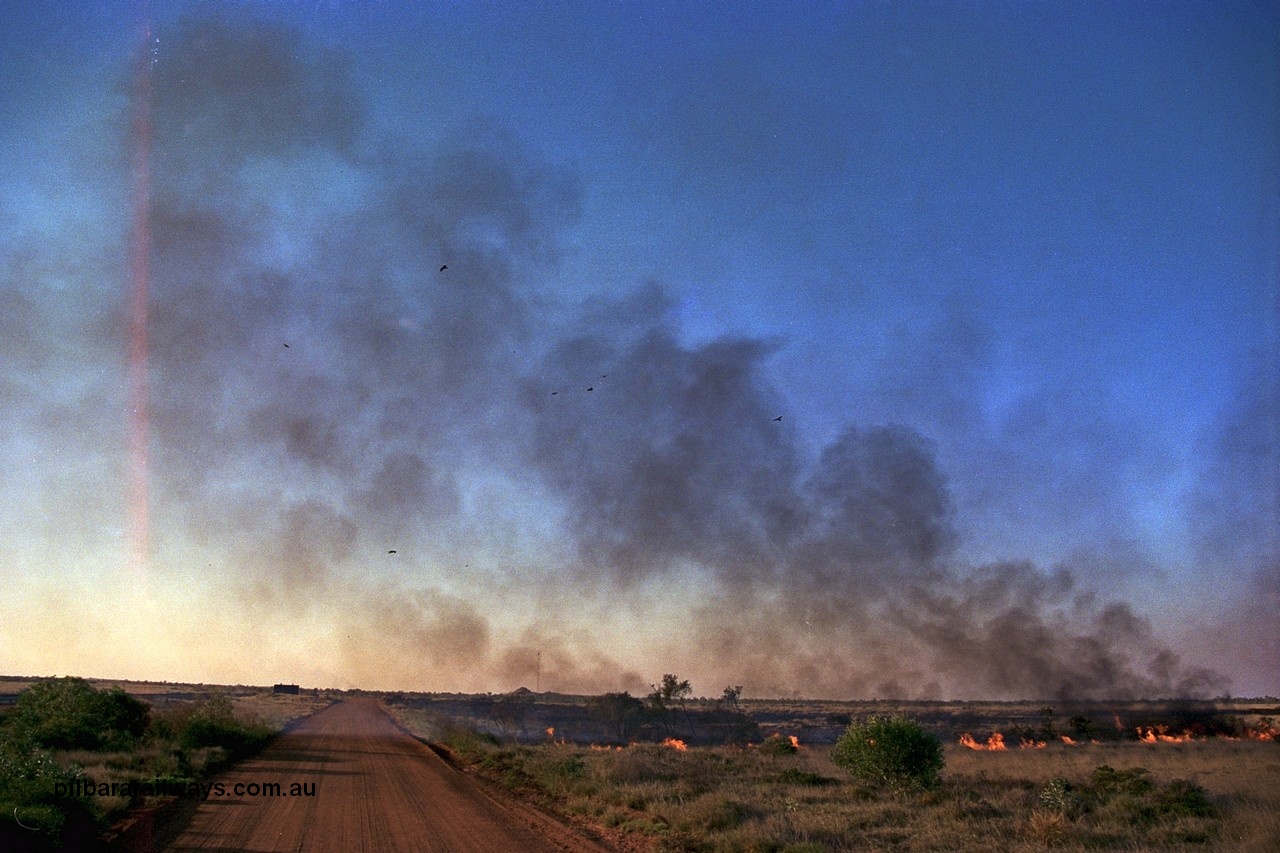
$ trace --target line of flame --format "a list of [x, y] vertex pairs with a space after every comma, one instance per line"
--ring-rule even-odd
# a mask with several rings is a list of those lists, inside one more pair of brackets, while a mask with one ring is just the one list
[[979, 743], [968, 733], [963, 734], [959, 739], [959, 743], [967, 748], [978, 751], [1003, 751], [1007, 749], [1002, 733], [996, 732], [989, 736], [985, 743]]

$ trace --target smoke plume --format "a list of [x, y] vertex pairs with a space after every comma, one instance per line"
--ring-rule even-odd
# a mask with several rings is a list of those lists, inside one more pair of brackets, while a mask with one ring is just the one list
[[[181, 540], [203, 547], [225, 593], [239, 598], [248, 617], [312, 619], [333, 613], [347, 673], [394, 672], [406, 688], [509, 687], [532, 682], [539, 650], [542, 684], [581, 692], [641, 688], [660, 671], [605, 643], [581, 618], [663, 626], [642, 640], [710, 693], [737, 682], [756, 695], [1071, 697], [1191, 695], [1222, 689], [1220, 676], [1182, 665], [1142, 615], [1083, 586], [1071, 568], [1015, 560], [971, 566], [957, 555], [960, 505], [933, 441], [908, 423], [870, 422], [852, 399], [841, 431], [821, 448], [802, 435], [770, 364], [789, 341], [731, 334], [698, 343], [685, 339], [667, 289], [637, 271], [633, 290], [580, 301], [555, 287], [561, 236], [581, 216], [584, 188], [571, 170], [540, 158], [506, 130], [482, 120], [451, 129], [440, 142], [380, 136], [345, 57], [282, 27], [194, 19], [164, 37], [165, 52], [155, 68], [150, 333], [153, 502], [161, 554]], [[0, 332], [22, 341], [40, 309], [11, 288], [0, 292]], [[101, 324], [99, 347], [118, 345], [128, 320], [118, 313]], [[524, 621], [494, 617], [512, 599], [540, 612]], [[963, 420], [963, 403], [939, 396], [948, 418]], [[24, 387], [5, 377], [0, 399], [22, 398]], [[920, 371], [948, 373], [937, 358], [922, 358]], [[483, 535], [505, 542], [497, 552], [474, 545]], [[545, 550], [504, 565], [528, 543]], [[980, 351], [981, 331], [965, 330]]]

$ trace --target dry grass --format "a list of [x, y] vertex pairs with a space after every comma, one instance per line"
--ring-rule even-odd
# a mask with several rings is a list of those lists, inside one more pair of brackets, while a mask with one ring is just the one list
[[[1165, 784], [1181, 778], [1203, 788], [1220, 812], [1208, 849], [1230, 851], [1254, 851], [1280, 849], [1280, 744], [1240, 741], [1209, 740], [1184, 744], [1157, 744], [1125, 743], [987, 753], [953, 748], [948, 755], [948, 776], [954, 780], [1015, 779], [1042, 786], [1055, 777], [1083, 780], [1097, 767], [1104, 764], [1119, 770], [1146, 769], [1151, 780]], [[1150, 838], [1128, 842], [1141, 849], [1167, 849]], [[1162, 827], [1154, 827], [1157, 839]], [[1168, 821], [1165, 830], [1176, 822]], [[1068, 840], [1073, 833], [1065, 831]]]
[[268, 692], [260, 692], [249, 695], [234, 697], [234, 703], [237, 715], [243, 718], [260, 722], [273, 730], [282, 730], [290, 723], [314, 713], [332, 704], [334, 700], [328, 696], [279, 694]]
[[770, 755], [756, 749], [734, 747], [692, 748], [685, 752], [650, 744], [609, 752], [571, 745], [501, 746], [454, 732], [445, 735], [462, 759], [498, 781], [568, 815], [591, 822], [655, 850], [708, 851], [792, 851], [898, 850], [902, 851], [1159, 850], [1250, 851], [1280, 849], [1280, 745], [1273, 743], [1210, 741], [1181, 745], [1120, 743], [983, 753], [949, 745], [942, 784], [935, 790], [901, 797], [858, 786], [831, 762], [826, 747], [803, 748], [795, 755]]

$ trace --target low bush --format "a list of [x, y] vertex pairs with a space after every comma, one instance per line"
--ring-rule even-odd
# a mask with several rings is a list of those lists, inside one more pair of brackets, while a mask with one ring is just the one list
[[1156, 791], [1153, 798], [1157, 808], [1161, 813], [1169, 815], [1186, 815], [1197, 817], [1217, 818], [1219, 810], [1209, 799], [1205, 789], [1189, 780], [1176, 779]]
[[249, 755], [264, 745], [275, 732], [259, 722], [236, 718], [230, 698], [221, 696], [151, 714], [151, 707], [118, 688], [99, 690], [80, 677], [39, 680], [19, 695], [13, 708], [0, 714], [0, 850], [89, 849], [111, 821], [140, 798], [126, 795], [87, 794], [77, 782], [92, 781], [101, 784], [165, 778], [179, 784], [213, 773], [230, 761]]
[[765, 739], [759, 746], [761, 753], [771, 755], [788, 755], [796, 753], [799, 749], [796, 745], [790, 738], [774, 733]]
[[196, 706], [179, 734], [179, 742], [184, 749], [193, 750], [208, 747], [220, 747], [232, 760], [253, 753], [271, 739], [273, 732], [266, 727], [255, 723], [242, 721], [235, 716], [232, 703], [228, 697], [220, 695], [212, 697]]
[[10, 724], [14, 731], [42, 747], [53, 749], [98, 749], [130, 745], [146, 731], [149, 717], [149, 707], [117, 687], [107, 691], [98, 690], [81, 678], [68, 677], [40, 680], [19, 695]]
[[1107, 765], [1101, 765], [1092, 772], [1088, 789], [1094, 799], [1105, 801], [1117, 795], [1140, 797], [1153, 789], [1153, 783], [1146, 778], [1148, 772], [1145, 768], [1139, 767], [1118, 771]]
[[832, 750], [832, 760], [861, 782], [878, 787], [885, 787], [899, 792], [911, 789], [927, 789], [937, 786], [945, 761], [942, 745], [938, 738], [924, 730], [919, 724], [903, 715], [875, 715], [863, 722], [851, 724]]
[[0, 843], [4, 849], [75, 849], [91, 842], [102, 827], [95, 817], [90, 800], [76, 793], [74, 783], [83, 778], [78, 768], [65, 768], [58, 764], [47, 750], [32, 747], [30, 742], [7, 740], [0, 742]]
[[1081, 805], [1081, 800], [1078, 793], [1067, 779], [1060, 777], [1050, 780], [1042, 789], [1039, 795], [1040, 804], [1050, 812], [1067, 816], [1073, 816], [1078, 812]]

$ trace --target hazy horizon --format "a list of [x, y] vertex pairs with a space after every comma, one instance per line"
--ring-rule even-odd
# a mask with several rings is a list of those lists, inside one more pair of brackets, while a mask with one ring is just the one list
[[[225, 683], [178, 680], [157, 680], [122, 678], [80, 673], [38, 675], [0, 674], [0, 679], [19, 682], [69, 678], [81, 679], [90, 683], [179, 687], [227, 688], [231, 690], [268, 689], [278, 685], [296, 685], [302, 693], [316, 692], [444, 695], [470, 697], [498, 696], [522, 693], [539, 696], [593, 697], [594, 693], [575, 693], [544, 688], [540, 690], [526, 684], [519, 684], [509, 689], [470, 692], [445, 689], [387, 688], [372, 688], [355, 684], [346, 686], [295, 683], [285, 679], [259, 683]], [[893, 698], [882, 697], [847, 698], [795, 695], [749, 695], [742, 693], [737, 701], [778, 702], [809, 702], [843, 704], [887, 703], [892, 704], [1020, 704], [1037, 705], [1061, 701], [1059, 696], [1030, 696], [1005, 699], [986, 699], [978, 697]], [[1165, 703], [1194, 705], [1200, 703], [1270, 701], [1278, 697], [1267, 694], [1257, 696], [1223, 695], [1209, 697], [1163, 696], [1123, 698], [1101, 697], [1068, 700], [1068, 705], [1155, 704]], [[695, 691], [687, 700], [698, 702], [717, 702], [723, 700], [723, 689], [704, 693]], [[638, 693], [627, 690], [638, 698], [645, 698], [658, 687], [658, 683], [651, 683]]]
[[489, 5], [279, 2], [66, 4], [29, 0], [0, 5], [0, 484], [0, 672], [111, 672], [124, 679], [479, 692], [534, 686], [559, 692], [644, 691], [666, 671], [693, 680], [695, 693], [822, 698], [1117, 698], [1280, 694], [1280, 39], [1280, 11], [1268, 3], [955, 3], [715, 6], [573, 3], [542, 9]]

